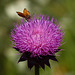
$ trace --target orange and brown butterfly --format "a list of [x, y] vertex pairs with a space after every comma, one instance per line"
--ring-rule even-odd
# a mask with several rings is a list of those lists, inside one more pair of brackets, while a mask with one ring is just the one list
[[16, 12], [19, 16], [24, 18], [28, 21], [31, 17], [29, 11], [27, 11], [26, 7], [23, 12], [24, 13], [18, 12]]

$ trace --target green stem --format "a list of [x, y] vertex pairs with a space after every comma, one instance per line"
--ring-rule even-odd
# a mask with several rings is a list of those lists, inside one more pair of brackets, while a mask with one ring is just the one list
[[39, 75], [39, 65], [35, 65], [35, 75]]

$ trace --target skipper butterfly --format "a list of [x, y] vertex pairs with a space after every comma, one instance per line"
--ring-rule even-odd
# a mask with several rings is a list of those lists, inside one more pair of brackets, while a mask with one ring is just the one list
[[19, 16], [24, 18], [28, 21], [31, 17], [29, 11], [27, 11], [26, 7], [23, 12], [24, 13], [18, 12], [16, 12]]

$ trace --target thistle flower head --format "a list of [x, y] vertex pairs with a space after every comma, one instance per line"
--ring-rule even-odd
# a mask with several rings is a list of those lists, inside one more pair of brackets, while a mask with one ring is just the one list
[[[27, 60], [29, 58], [29, 59], [32, 58], [37, 58], [41, 59], [42, 56], [42, 58], [48, 56], [49, 56], [51, 57], [48, 59], [49, 60], [53, 55], [52, 59], [53, 57], [55, 61], [56, 60], [54, 55], [55, 55], [56, 52], [60, 51], [60, 49], [58, 49], [61, 45], [61, 43], [63, 39], [63, 33], [61, 28], [60, 30], [60, 24], [57, 24], [55, 20], [54, 19], [53, 17], [49, 22], [49, 17], [47, 17], [43, 15], [44, 16], [39, 17], [41, 16], [36, 17], [35, 15], [34, 19], [30, 20], [31, 21], [25, 22], [23, 19], [22, 22], [19, 26], [17, 23], [15, 27], [11, 32], [11, 37], [13, 38], [11, 38], [14, 45], [14, 48], [19, 51], [19, 52], [23, 54], [20, 60], [18, 61]], [[27, 53], [29, 56], [29, 57], [26, 57]], [[28, 54], [29, 53], [31, 54]]]

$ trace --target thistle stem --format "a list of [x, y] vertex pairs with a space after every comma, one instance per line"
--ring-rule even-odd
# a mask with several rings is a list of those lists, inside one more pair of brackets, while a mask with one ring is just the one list
[[35, 65], [35, 75], [39, 75], [39, 65]]

